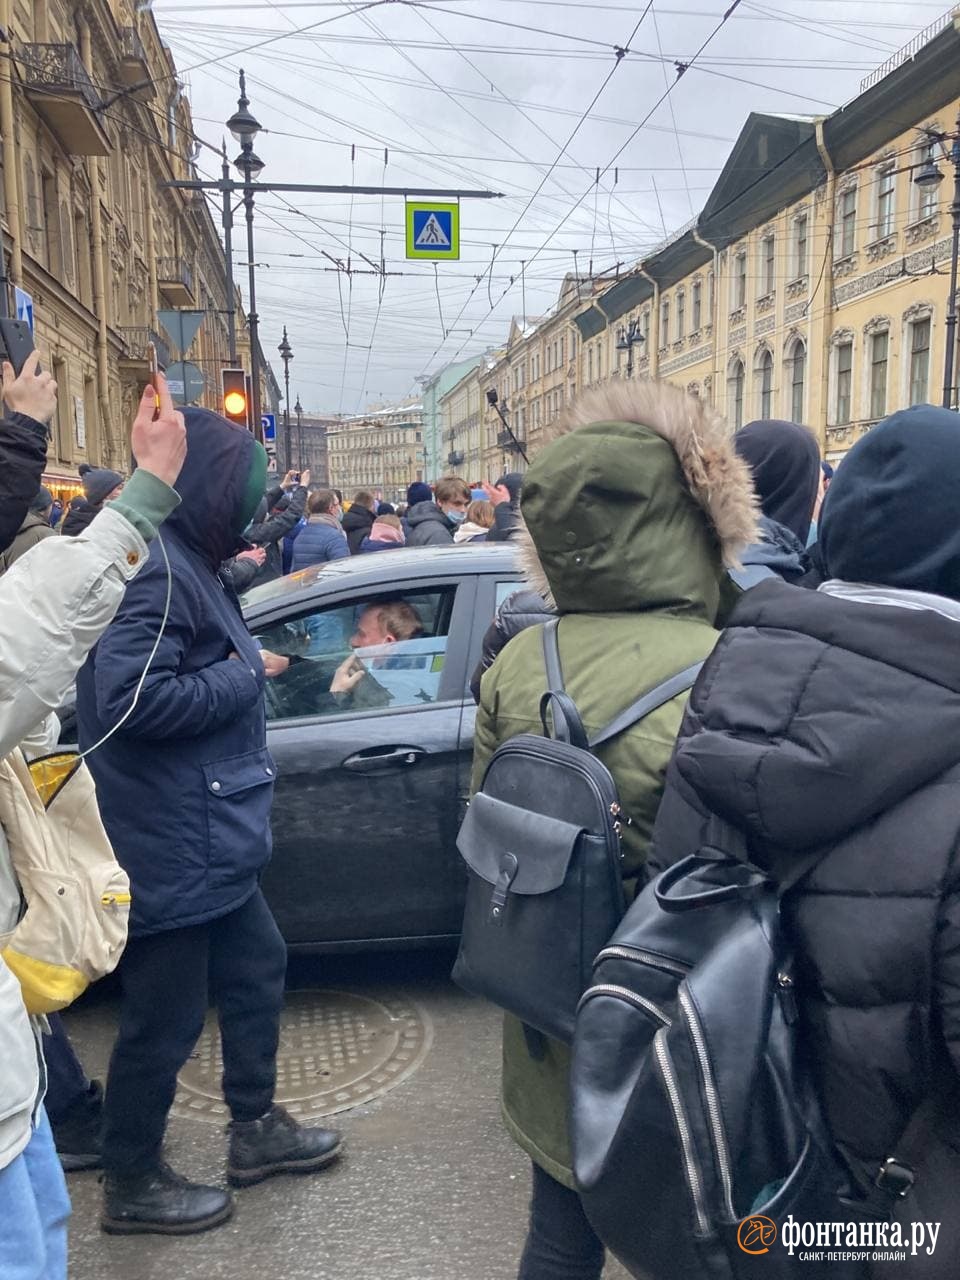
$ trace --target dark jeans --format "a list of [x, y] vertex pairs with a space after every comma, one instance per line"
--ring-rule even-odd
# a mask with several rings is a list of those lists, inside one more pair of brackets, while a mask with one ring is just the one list
[[559, 1183], [534, 1163], [529, 1232], [520, 1265], [518, 1280], [600, 1280], [604, 1264], [604, 1247], [587, 1220], [578, 1194]]
[[260, 890], [245, 904], [232, 913], [201, 925], [168, 931], [129, 941], [120, 968], [123, 995], [118, 1036], [110, 1063], [104, 1109], [103, 1164], [108, 1171], [118, 1173], [147, 1169], [158, 1160], [167, 1117], [175, 1095], [177, 1076], [193, 1049], [202, 1029], [209, 1001], [217, 1007], [224, 1065], [222, 1084], [225, 1098], [234, 1120], [253, 1120], [264, 1114], [272, 1106], [276, 1076], [276, 1059], [286, 963], [286, 947]]
[[51, 1124], [55, 1125], [69, 1113], [75, 1104], [88, 1095], [90, 1083], [72, 1046], [59, 1014], [49, 1014], [48, 1019], [50, 1031], [43, 1036], [43, 1051], [47, 1074], [47, 1090], [44, 1104]]

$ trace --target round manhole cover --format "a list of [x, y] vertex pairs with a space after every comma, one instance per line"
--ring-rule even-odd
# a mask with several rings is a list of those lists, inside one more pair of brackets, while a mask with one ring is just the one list
[[[399, 997], [369, 997], [338, 991], [297, 991], [288, 993], [281, 1019], [276, 1100], [299, 1119], [327, 1116], [377, 1099], [410, 1076], [420, 1066], [432, 1042], [432, 1029], [428, 1015], [412, 1001]], [[220, 1089], [223, 1066], [220, 1037], [215, 1015], [210, 1015], [192, 1056], [181, 1072], [173, 1114], [221, 1123], [230, 1117]]]

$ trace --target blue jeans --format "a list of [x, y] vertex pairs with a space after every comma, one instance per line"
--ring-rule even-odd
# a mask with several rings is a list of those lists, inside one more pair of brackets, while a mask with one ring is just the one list
[[54, 1145], [52, 1134], [45, 1112], [41, 1109], [36, 1128], [26, 1149], [0, 1172], [0, 1273], [4, 1280], [67, 1280], [67, 1224], [71, 1209], [63, 1172]]

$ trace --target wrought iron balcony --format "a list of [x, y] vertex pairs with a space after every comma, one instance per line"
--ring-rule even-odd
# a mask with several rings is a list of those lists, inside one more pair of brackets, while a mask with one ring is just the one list
[[121, 364], [130, 369], [147, 369], [149, 365], [149, 354], [148, 349], [150, 342], [155, 346], [159, 365], [163, 368], [168, 367], [171, 361], [169, 346], [165, 339], [151, 328], [144, 326], [122, 327], [117, 330], [124, 346], [124, 353], [120, 359]]
[[68, 44], [33, 43], [21, 45], [20, 54], [27, 96], [69, 154], [85, 156], [104, 156], [110, 154], [111, 142], [99, 119], [101, 99], [83, 64], [75, 47]]
[[448, 455], [447, 460], [449, 466], [456, 467], [462, 465], [465, 459], [465, 453], [461, 450], [453, 450]]
[[162, 257], [157, 259], [157, 280], [159, 290], [171, 305], [177, 307], [192, 307], [195, 301], [192, 269], [183, 259], [172, 257]]
[[129, 88], [137, 87], [132, 96], [139, 100], [145, 100], [155, 97], [156, 87], [150, 76], [150, 69], [145, 48], [137, 31], [133, 26], [122, 27], [121, 38], [121, 55], [119, 67], [119, 77], [121, 82]]
[[517, 435], [516, 439], [508, 430], [501, 430], [497, 436], [497, 443], [500, 448], [508, 452], [519, 453], [520, 449], [525, 446], [525, 439], [521, 436]]

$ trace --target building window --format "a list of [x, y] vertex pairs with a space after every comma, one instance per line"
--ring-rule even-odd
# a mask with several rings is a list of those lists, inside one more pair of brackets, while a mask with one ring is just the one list
[[839, 246], [839, 257], [844, 258], [850, 256], [855, 251], [856, 243], [856, 189], [848, 189], [842, 193], [840, 200], [839, 219], [840, 223]]
[[728, 377], [728, 388], [729, 414], [734, 430], [739, 430], [743, 425], [744, 407], [745, 371], [742, 361], [737, 360], [731, 368]]
[[733, 289], [733, 309], [737, 310], [745, 306], [746, 302], [747, 274], [747, 259], [745, 251], [736, 255], [734, 266]]
[[883, 418], [886, 412], [889, 336], [888, 331], [872, 334], [871, 342], [870, 395], [870, 418], [876, 420]]
[[876, 239], [880, 239], [890, 236], [894, 229], [896, 175], [892, 164], [884, 168], [878, 173], [877, 182], [877, 210], [875, 230]]
[[676, 328], [677, 340], [682, 340], [685, 336], [685, 291], [679, 290], [677, 296], [677, 307]]
[[836, 404], [836, 425], [843, 425], [851, 422], [852, 361], [853, 353], [853, 345], [850, 341], [837, 346], [837, 381]]
[[928, 397], [929, 362], [931, 327], [930, 318], [913, 322], [911, 329], [910, 382], [909, 388], [911, 405], [927, 402]]
[[588, 385], [592, 384], [593, 380], [593, 349], [591, 346], [588, 350], [588, 358], [587, 381]]
[[669, 300], [664, 299], [661, 304], [660, 333], [660, 337], [659, 344], [662, 350], [669, 343], [669, 331], [670, 307]]
[[707, 282], [707, 303], [708, 323], [712, 324], [715, 300], [715, 278], [713, 270], [708, 273]]
[[797, 341], [794, 348], [791, 364], [791, 417], [793, 422], [802, 423], [804, 416], [804, 404], [806, 351], [803, 342]]
[[701, 328], [702, 318], [702, 284], [698, 281], [692, 285], [692, 310], [691, 323], [693, 332], [697, 332]]
[[51, 172], [41, 169], [41, 193], [43, 234], [46, 265], [51, 274], [60, 277], [63, 273], [61, 259], [61, 239], [59, 223], [59, 206], [57, 197], [56, 180]]
[[808, 216], [804, 214], [796, 218], [794, 225], [794, 278], [800, 278], [806, 275], [808, 270]]
[[765, 350], [760, 360], [760, 417], [769, 419], [772, 415], [773, 373], [773, 358], [770, 350]]
[[773, 293], [775, 286], [775, 238], [771, 235], [763, 238], [761, 248], [760, 296], [765, 296]]

